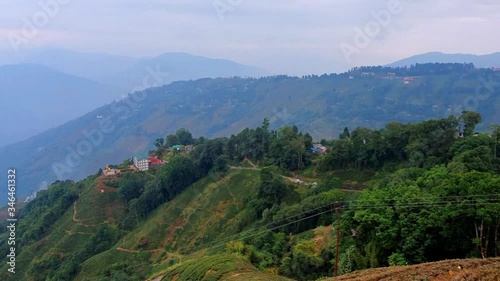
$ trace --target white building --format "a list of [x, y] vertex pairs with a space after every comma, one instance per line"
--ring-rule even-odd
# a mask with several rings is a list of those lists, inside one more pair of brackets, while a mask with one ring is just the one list
[[140, 155], [133, 157], [134, 164], [137, 169], [141, 171], [145, 171], [149, 170], [149, 158], [145, 156], [141, 155]]

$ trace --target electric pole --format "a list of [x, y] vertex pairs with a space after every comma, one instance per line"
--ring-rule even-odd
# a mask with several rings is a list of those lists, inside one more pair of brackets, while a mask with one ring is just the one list
[[[340, 241], [341, 229], [341, 211], [339, 213], [338, 209], [340, 208], [336, 208], [336, 209], [338, 216], [337, 236], [336, 239], [336, 253], [335, 262], [334, 273], [334, 277], [338, 276], [338, 272], [339, 254]], [[341, 210], [343, 209], [339, 209]]]

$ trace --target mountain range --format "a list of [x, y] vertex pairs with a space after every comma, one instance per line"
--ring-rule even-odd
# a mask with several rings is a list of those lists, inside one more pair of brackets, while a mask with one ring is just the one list
[[448, 54], [440, 52], [430, 52], [421, 54], [409, 57], [392, 63], [387, 66], [394, 67], [401, 67], [410, 66], [418, 63], [422, 64], [423, 63], [473, 63], [476, 67], [481, 68], [500, 68], [500, 52], [485, 55], [463, 54]]
[[[95, 53], [84, 53], [60, 49], [41, 49], [21, 53], [15, 56], [1, 56], [4, 66], [0, 60], [0, 120], [8, 120], [9, 116], [16, 115], [16, 122], [6, 123], [0, 135], [0, 146], [23, 140], [82, 115], [98, 107], [135, 91], [139, 91], [151, 87], [164, 85], [177, 80], [239, 76], [246, 77], [257, 77], [267, 74], [264, 70], [255, 67], [247, 66], [227, 60], [213, 59], [182, 53], [167, 53], [154, 57], [136, 58]], [[20, 114], [28, 112], [32, 114]]]

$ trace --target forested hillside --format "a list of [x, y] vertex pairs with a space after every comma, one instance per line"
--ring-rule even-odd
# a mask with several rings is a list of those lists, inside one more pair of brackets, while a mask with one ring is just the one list
[[[290, 125], [273, 128], [267, 118], [255, 129], [247, 128], [235, 135], [212, 139], [193, 136], [184, 128], [150, 142], [155, 148], [148, 152], [166, 161], [162, 166], [143, 172], [130, 170], [131, 161], [127, 159], [114, 166], [123, 172], [111, 177], [98, 172], [81, 181], [57, 181], [23, 208], [19, 217], [17, 271], [9, 280], [153, 280], [310, 280], [333, 275], [336, 267], [339, 275], [374, 267], [415, 264], [446, 259], [482, 258], [497, 257], [500, 250], [498, 239], [500, 232], [500, 126], [494, 124], [481, 132], [476, 132], [484, 117], [473, 111], [464, 111], [459, 115], [413, 123], [390, 122], [381, 128], [346, 127], [335, 139], [325, 138], [317, 145], [310, 134]], [[7, 252], [6, 228], [2, 226], [1, 253]], [[193, 143], [193, 150], [175, 149]], [[1, 279], [7, 278], [4, 264]]]
[[500, 91], [498, 87], [500, 72], [489, 69], [477, 69], [471, 64], [423, 64], [405, 68], [373, 67], [355, 68], [346, 73], [299, 77], [277, 76], [254, 79], [249, 78], [205, 79], [175, 82], [165, 86], [131, 94], [127, 99], [100, 108], [73, 121], [23, 142], [0, 149], [0, 168], [18, 167], [20, 175], [26, 182], [18, 195], [23, 198], [54, 180], [81, 179], [110, 163], [115, 163], [152, 148], [154, 140], [166, 133], [172, 133], [178, 128], [188, 128], [195, 136], [216, 137], [235, 134], [246, 128], [257, 127], [268, 116], [271, 130], [286, 125], [296, 125], [300, 130], [307, 131], [315, 139], [330, 139], [339, 135], [346, 126], [350, 128], [362, 127], [381, 130], [388, 122], [418, 122], [432, 118], [440, 118], [452, 115], [458, 116], [463, 110], [480, 111], [484, 119], [477, 129], [483, 130], [500, 120]]

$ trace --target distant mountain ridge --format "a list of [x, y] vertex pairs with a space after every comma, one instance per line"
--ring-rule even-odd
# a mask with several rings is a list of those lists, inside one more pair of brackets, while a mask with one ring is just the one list
[[418, 63], [420, 64], [425, 63], [473, 63], [476, 67], [481, 68], [500, 68], [500, 52], [484, 55], [462, 54], [450, 54], [439, 52], [431, 52], [417, 55], [397, 61], [387, 65], [387, 66], [392, 67], [401, 67], [414, 65]]
[[91, 80], [63, 73], [44, 66], [33, 64], [0, 65], [0, 120], [4, 120], [0, 134], [0, 147], [4, 145], [22, 140], [80, 116], [100, 106], [119, 98], [119, 92], [111, 87]]
[[256, 77], [270, 75], [265, 70], [255, 67], [241, 64], [225, 59], [209, 58], [182, 52], [166, 52], [156, 56], [134, 57], [107, 54], [103, 53], [88, 53], [56, 48], [43, 48], [41, 49], [30, 50], [11, 56], [9, 60], [0, 61], [0, 65], [26, 63], [42, 65], [64, 73], [89, 79], [111, 86], [122, 88], [128, 91], [132, 88], [142, 84], [142, 80], [148, 73], [145, 67], [158, 68], [164, 72], [169, 72], [171, 76], [161, 84], [167, 84], [173, 81], [206, 78], [231, 77], [235, 76]]
[[264, 70], [227, 60], [206, 58], [185, 53], [166, 53], [156, 57], [136, 58], [96, 53], [84, 53], [61, 49], [42, 49], [20, 53], [5, 60], [4, 55], [4, 66], [0, 60], [0, 100], [1, 120], [20, 112], [29, 112], [33, 114], [19, 116], [16, 124], [7, 124], [0, 134], [0, 146], [19, 141], [80, 116], [100, 106], [133, 92], [164, 85], [179, 80], [240, 76], [245, 77], [257, 77], [266, 74]]
[[129, 89], [142, 85], [146, 74], [153, 71], [160, 73], [161, 78], [160, 81], [155, 81], [159, 86], [167, 84], [174, 81], [188, 80], [192, 80], [204, 78], [219, 78], [240, 76], [241, 77], [259, 77], [269, 75], [266, 71], [257, 67], [249, 66], [223, 59], [213, 59], [181, 52], [170, 52], [153, 57], [140, 59], [132, 66], [112, 75], [103, 78], [101, 81], [114, 86]]

